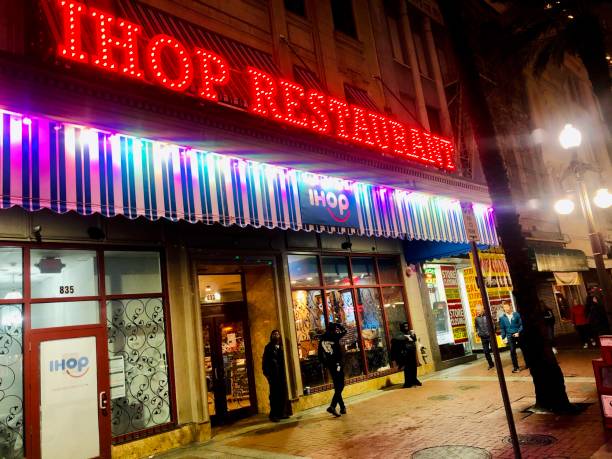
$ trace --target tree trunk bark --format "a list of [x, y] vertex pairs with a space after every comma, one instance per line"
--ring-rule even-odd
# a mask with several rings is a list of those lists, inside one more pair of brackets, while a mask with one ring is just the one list
[[[564, 377], [553, 353], [551, 343], [546, 336], [536, 288], [535, 276], [529, 258], [525, 239], [522, 234], [518, 215], [512, 199], [509, 179], [501, 152], [493, 119], [492, 111], [487, 102], [475, 54], [470, 43], [469, 33], [471, 29], [464, 16], [464, 3], [456, 0], [439, 0], [439, 5], [456, 54], [460, 74], [466, 90], [468, 106], [475, 132], [477, 148], [496, 214], [496, 225], [510, 270], [519, 312], [523, 318], [524, 330], [522, 338], [522, 350], [526, 363], [530, 370], [534, 385], [537, 406], [559, 412], [571, 410], [572, 406], [569, 402], [564, 385]], [[515, 73], [520, 79], [520, 73]]]

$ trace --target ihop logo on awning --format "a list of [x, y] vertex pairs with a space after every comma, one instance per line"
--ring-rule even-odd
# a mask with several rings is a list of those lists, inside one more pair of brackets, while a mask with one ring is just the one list
[[85, 375], [89, 370], [89, 358], [85, 356], [78, 357], [74, 357], [50, 360], [49, 367], [50, 372], [64, 372], [68, 375], [74, 378], [79, 378]]
[[302, 222], [308, 224], [318, 224], [348, 227], [359, 227], [358, 221], [356, 203], [352, 186], [347, 181], [319, 176], [312, 174], [302, 174], [298, 183], [300, 199], [300, 208], [302, 215]]

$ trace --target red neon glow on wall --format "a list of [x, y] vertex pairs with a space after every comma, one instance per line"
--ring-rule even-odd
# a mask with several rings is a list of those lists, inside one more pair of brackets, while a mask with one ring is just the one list
[[[92, 8], [76, 1], [56, 0], [62, 22], [63, 41], [57, 48], [59, 56], [98, 67], [107, 71], [159, 85], [176, 92], [190, 92], [205, 100], [219, 101], [219, 89], [230, 82], [231, 75], [228, 63], [223, 57], [209, 50], [196, 48], [191, 50], [173, 36], [161, 34], [150, 37], [141, 37], [141, 26]], [[250, 92], [248, 110], [253, 114], [298, 128], [324, 135], [381, 152], [451, 171], [455, 170], [453, 145], [450, 141], [419, 129], [406, 126], [394, 119], [313, 90], [308, 91], [297, 83], [277, 78], [257, 68], [247, 67], [244, 72]], [[93, 31], [93, 40], [84, 40], [86, 31]], [[92, 43], [94, 49], [85, 51], [83, 43]], [[147, 43], [139, 50], [139, 42]], [[139, 66], [143, 61], [146, 71]]]

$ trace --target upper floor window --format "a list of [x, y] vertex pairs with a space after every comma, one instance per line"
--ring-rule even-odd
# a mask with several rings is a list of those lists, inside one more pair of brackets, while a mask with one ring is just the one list
[[298, 15], [302, 17], [307, 17], [306, 10], [306, 4], [305, 0], [284, 0], [285, 9], [290, 12], [294, 14]]
[[432, 73], [431, 71], [429, 57], [426, 48], [426, 44], [425, 37], [422, 25], [422, 18], [416, 15], [416, 19], [411, 17], [412, 31], [414, 42], [420, 73], [426, 77], [430, 77]]
[[407, 63], [406, 55], [404, 47], [404, 41], [402, 40], [402, 36], [400, 32], [400, 27], [397, 18], [391, 16], [387, 16], [387, 20], [388, 28], [392, 49], [393, 56], [395, 60], [404, 64], [408, 64]]
[[356, 39], [357, 35], [352, 0], [331, 0], [331, 4], [334, 27], [336, 30]]

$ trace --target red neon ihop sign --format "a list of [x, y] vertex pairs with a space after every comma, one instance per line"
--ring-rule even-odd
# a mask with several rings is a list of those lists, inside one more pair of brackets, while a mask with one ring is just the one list
[[[59, 56], [133, 79], [161, 86], [179, 93], [188, 91], [205, 100], [217, 102], [219, 98], [218, 90], [229, 83], [231, 77], [229, 64], [225, 58], [209, 50], [198, 48], [190, 49], [174, 37], [164, 34], [144, 37], [139, 25], [75, 1], [55, 0], [62, 20], [62, 37], [57, 49]], [[397, 157], [416, 161], [450, 171], [456, 171], [452, 142], [418, 128], [408, 126], [393, 119], [315, 90], [308, 90], [294, 82], [277, 78], [255, 67], [247, 67], [244, 71], [250, 94], [248, 109], [251, 113], [274, 121], [348, 142]], [[86, 51], [84, 42], [93, 43]]]

